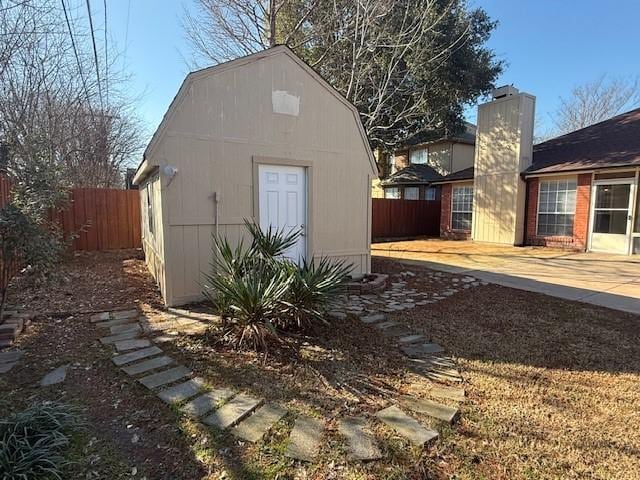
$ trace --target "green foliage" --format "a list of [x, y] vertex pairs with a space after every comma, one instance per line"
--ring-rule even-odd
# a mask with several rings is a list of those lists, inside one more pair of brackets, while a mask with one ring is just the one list
[[252, 238], [250, 246], [245, 249], [243, 241], [233, 248], [225, 237], [213, 236], [213, 257], [211, 273], [205, 275], [204, 294], [227, 321], [228, 329], [224, 336], [237, 346], [248, 345], [255, 349], [266, 349], [269, 338], [277, 338], [278, 329], [302, 328], [316, 321], [323, 321], [323, 311], [336, 299], [351, 269], [342, 262], [334, 263], [324, 257], [317, 262], [304, 260], [299, 266], [283, 256], [287, 249], [294, 245], [300, 235], [299, 231], [288, 232], [273, 230], [262, 231], [256, 224], [244, 221]]
[[62, 404], [51, 402], [44, 402], [33, 406], [4, 420], [0, 421], [0, 470], [3, 480], [32, 480], [50, 478], [61, 479], [61, 470], [67, 463], [62, 454], [70, 441], [70, 434], [79, 429], [82, 425], [81, 417], [76, 409]]

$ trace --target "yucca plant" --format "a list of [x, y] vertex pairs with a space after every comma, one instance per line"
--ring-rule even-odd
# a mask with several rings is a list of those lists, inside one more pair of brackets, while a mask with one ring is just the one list
[[68, 463], [62, 455], [63, 450], [69, 443], [71, 433], [83, 425], [79, 411], [72, 407], [63, 404], [52, 402], [44, 402], [35, 405], [6, 419], [0, 421], [0, 469], [2, 480], [24, 480], [52, 478], [61, 479], [62, 470]]
[[282, 255], [297, 242], [302, 233], [301, 229], [288, 231], [284, 228], [280, 230], [269, 227], [266, 231], [262, 230], [260, 226], [254, 222], [245, 219], [244, 223], [252, 238], [251, 250], [253, 254], [258, 254], [267, 259], [273, 259]]
[[343, 292], [344, 285], [348, 278], [352, 268], [343, 262], [333, 262], [326, 258], [322, 258], [317, 261], [312, 261], [303, 260], [301, 266], [288, 262], [289, 269], [292, 273], [293, 279], [287, 295], [288, 313], [289, 320], [297, 327], [302, 327], [313, 321], [320, 321], [327, 323], [324, 317], [325, 310], [336, 301], [338, 295]]

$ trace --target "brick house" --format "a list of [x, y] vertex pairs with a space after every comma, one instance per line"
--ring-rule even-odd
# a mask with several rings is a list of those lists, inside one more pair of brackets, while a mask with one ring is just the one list
[[388, 173], [387, 177], [374, 182], [372, 191], [373, 197], [422, 200], [434, 200], [439, 199], [439, 188], [431, 187], [431, 183], [451, 173], [473, 165], [475, 144], [476, 126], [466, 121], [464, 130], [456, 135], [449, 135], [428, 141], [418, 138], [412, 140], [387, 157], [388, 163], [384, 170]]
[[453, 239], [469, 239], [496, 243], [561, 247], [575, 250], [627, 254], [640, 254], [640, 109], [633, 110], [596, 124], [532, 146], [534, 97], [508, 86], [494, 92], [494, 100], [479, 107], [477, 149], [473, 168], [462, 169], [433, 183], [441, 187], [441, 237]]

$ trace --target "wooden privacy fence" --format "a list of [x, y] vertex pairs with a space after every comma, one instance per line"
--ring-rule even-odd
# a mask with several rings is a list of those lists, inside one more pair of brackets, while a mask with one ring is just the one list
[[376, 239], [400, 237], [431, 236], [438, 236], [440, 225], [440, 211], [441, 205], [440, 201], [387, 199], [373, 198], [372, 203], [372, 238]]
[[71, 191], [71, 200], [69, 208], [55, 214], [56, 219], [63, 229], [65, 235], [76, 233], [77, 237], [73, 241], [73, 250], [83, 250], [90, 251], [135, 248], [141, 247], [140, 205], [138, 190], [128, 190], [93, 188], [76, 188]]

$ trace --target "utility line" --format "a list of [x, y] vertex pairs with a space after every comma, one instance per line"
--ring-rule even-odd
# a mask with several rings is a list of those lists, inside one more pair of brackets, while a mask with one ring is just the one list
[[78, 52], [75, 41], [68, 14], [64, 0], [61, 0], [65, 18], [73, 49], [79, 71], [79, 73], [88, 104], [88, 107], [92, 117], [92, 119], [94, 115], [93, 110], [91, 105], [91, 101], [86, 82], [83, 72], [81, 62], [79, 58]]
[[101, 109], [104, 114], [104, 104], [102, 92], [102, 87], [101, 83], [99, 66], [95, 35], [92, 18], [90, 6], [90, 1], [86, 0], [86, 3], [89, 21], [91, 33], [95, 64], [98, 87]]

